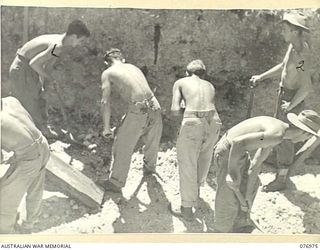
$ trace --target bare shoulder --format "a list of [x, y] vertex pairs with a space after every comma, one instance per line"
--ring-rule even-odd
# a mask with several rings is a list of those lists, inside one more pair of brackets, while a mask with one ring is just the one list
[[260, 123], [264, 123], [268, 125], [270, 124], [271, 125], [279, 122], [283, 122], [282, 121], [278, 119], [271, 116], [267, 116], [263, 115], [261, 116], [257, 116], [249, 119], [254, 120], [256, 120], [262, 122]]
[[202, 79], [202, 82], [206, 84], [208, 87], [213, 88], [214, 88], [214, 85], [210, 82], [206, 80]]
[[177, 79], [179, 80], [175, 81], [174, 86], [174, 88], [179, 88], [184, 86], [186, 82], [185, 78], [180, 78], [182, 79]]
[[29, 41], [37, 41], [41, 43], [47, 43], [49, 47], [50, 46], [55, 44], [60, 47], [62, 44], [62, 35], [60, 34], [45, 34], [34, 38], [31, 40]]
[[184, 77], [179, 79], [174, 83], [180, 84], [178, 85], [183, 85], [187, 84], [190, 80], [190, 77]]
[[261, 116], [260, 119], [261, 124], [269, 131], [273, 134], [281, 134], [283, 129], [287, 124], [284, 122], [280, 120], [273, 117], [267, 116]]
[[266, 128], [273, 128], [273, 127], [278, 125], [283, 122], [278, 119], [275, 118], [270, 116], [256, 116], [245, 120], [239, 123], [242, 124], [246, 124], [244, 125], [250, 124], [261, 125], [265, 127]]
[[102, 81], [108, 79], [110, 74], [112, 70], [111, 67], [103, 71], [101, 77]]
[[61, 51], [63, 47], [62, 41], [63, 37], [61, 34], [51, 34], [53, 35], [48, 35], [48, 39], [49, 47], [50, 47], [55, 50], [56, 53], [61, 52]]
[[62, 42], [63, 36], [60, 34], [46, 34], [37, 37], [31, 40], [24, 45], [25, 49], [30, 48], [40, 47], [48, 53], [50, 53], [55, 56], [59, 56], [61, 54], [62, 50]]
[[132, 64], [128, 63], [121, 63], [123, 64], [114, 65], [113, 68], [113, 73], [111, 74], [118, 74], [120, 77], [123, 74], [143, 74], [143, 73], [140, 68]]
[[2, 98], [3, 103], [10, 105], [12, 104], [17, 105], [21, 105], [20, 101], [16, 98], [12, 96], [10, 96]]
[[8, 109], [12, 109], [17, 111], [20, 110], [22, 109], [20, 108], [24, 108], [23, 107], [19, 100], [12, 96], [7, 96], [9, 97], [2, 98], [2, 103], [3, 107], [7, 107]]
[[119, 66], [128, 67], [140, 70], [139, 67], [136, 66], [130, 63], [125, 63], [117, 65]]

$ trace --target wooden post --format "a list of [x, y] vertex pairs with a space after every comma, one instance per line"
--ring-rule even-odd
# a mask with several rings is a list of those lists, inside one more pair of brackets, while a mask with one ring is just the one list
[[48, 11], [49, 13], [49, 8], [46, 8], [45, 13], [45, 26], [44, 33], [48, 33], [48, 19], [49, 21], [48, 17], [49, 15]]
[[25, 44], [28, 40], [28, 33], [29, 17], [29, 11], [28, 7], [24, 7], [24, 13], [23, 28], [23, 44]]

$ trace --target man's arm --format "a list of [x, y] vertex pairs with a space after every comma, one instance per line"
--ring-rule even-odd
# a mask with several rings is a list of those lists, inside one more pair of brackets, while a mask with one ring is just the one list
[[284, 66], [288, 59], [290, 55], [291, 51], [293, 47], [292, 44], [290, 44], [287, 51], [285, 56], [282, 62], [265, 72], [259, 75], [255, 75], [249, 80], [252, 81], [254, 83], [257, 81], [261, 81], [266, 79], [280, 75], [282, 71], [284, 68]]
[[179, 81], [176, 81], [173, 87], [173, 95], [172, 100], [171, 111], [172, 115], [177, 116], [181, 115], [183, 112], [183, 110], [180, 105], [182, 100], [182, 95], [180, 89], [180, 85]]
[[272, 150], [272, 147], [268, 147], [266, 148], [259, 148], [256, 152], [252, 160], [250, 165], [248, 178], [246, 192], [245, 198], [249, 206], [249, 209], [251, 209], [253, 201], [253, 196], [255, 192], [255, 186], [258, 179], [258, 176], [261, 170], [262, 163], [263, 163], [268, 156]]
[[104, 71], [101, 78], [102, 84], [102, 90], [101, 109], [101, 113], [103, 121], [104, 128], [103, 130], [103, 134], [104, 136], [112, 134], [112, 132], [110, 128], [110, 122], [111, 110], [110, 101], [111, 87], [111, 83], [109, 79], [109, 76], [107, 71]]
[[31, 59], [29, 65], [30, 63], [31, 68], [36, 71], [39, 75], [41, 77], [49, 80], [50, 81], [54, 81], [54, 79], [45, 69], [45, 65], [49, 63], [49, 61], [55, 59], [51, 54], [51, 47], [48, 47], [47, 49], [41, 52]]
[[273, 77], [280, 75], [283, 69], [284, 63], [285, 62], [282, 62], [272, 68], [265, 72], [260, 75], [261, 76], [261, 80], [263, 80]]
[[[44, 69], [46, 73], [51, 75], [52, 69], [53, 71], [53, 66], [57, 60], [57, 58], [56, 57], [52, 57], [52, 59], [48, 60], [47, 63], [44, 64]], [[45, 78], [40, 75], [39, 74], [40, 83], [42, 84], [42, 88], [45, 89], [46, 89], [47, 81], [45, 79], [47, 78]]]
[[257, 132], [244, 135], [237, 137], [231, 141], [231, 146], [229, 155], [228, 166], [228, 171], [227, 180], [229, 187], [236, 193], [241, 195], [237, 195], [238, 199], [243, 206], [246, 204], [245, 199], [242, 194], [240, 194], [241, 175], [240, 171], [239, 164], [246, 151], [250, 151], [259, 148], [264, 148], [272, 146], [278, 144], [281, 140], [281, 135], [273, 132], [272, 130], [267, 132]]
[[258, 81], [262, 81], [269, 78], [279, 75], [280, 75], [283, 69], [284, 64], [283, 62], [277, 65], [265, 72], [259, 75], [255, 75], [251, 77], [250, 81], [254, 83], [256, 83]]

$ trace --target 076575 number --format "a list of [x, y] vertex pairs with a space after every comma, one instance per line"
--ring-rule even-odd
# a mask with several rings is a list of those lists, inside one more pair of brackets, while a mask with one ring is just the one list
[[306, 249], [317, 249], [318, 248], [318, 244], [313, 244], [315, 243], [311, 244], [308, 244], [304, 243], [299, 245], [301, 247], [299, 248]]

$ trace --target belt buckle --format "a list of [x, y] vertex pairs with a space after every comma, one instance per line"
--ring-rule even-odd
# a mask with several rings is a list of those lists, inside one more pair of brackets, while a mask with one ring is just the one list
[[145, 99], [143, 102], [146, 108], [149, 108], [150, 107], [150, 103], [149, 100]]
[[139, 102], [141, 103], [139, 108], [140, 112], [145, 114], [146, 113], [147, 113], [148, 108], [148, 104], [146, 100], [141, 101], [143, 102]]
[[205, 113], [203, 112], [197, 112], [197, 116], [200, 118], [201, 118], [205, 117]]

